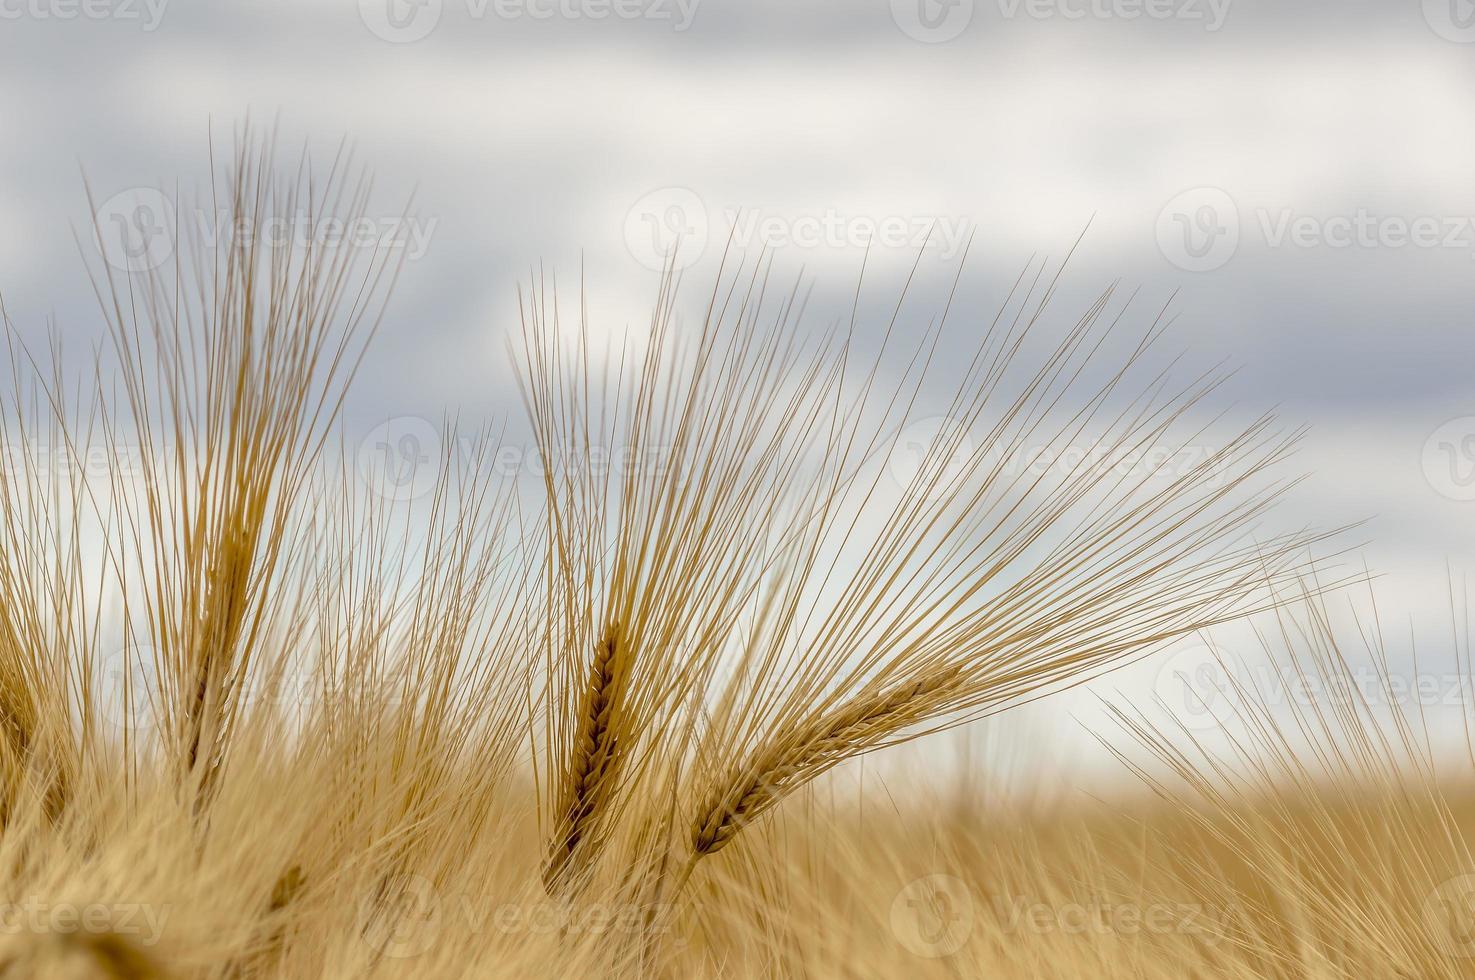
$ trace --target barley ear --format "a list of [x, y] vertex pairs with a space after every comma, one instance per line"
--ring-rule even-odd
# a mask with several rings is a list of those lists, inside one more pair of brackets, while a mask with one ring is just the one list
[[695, 858], [715, 853], [727, 845], [746, 825], [800, 787], [843, 760], [881, 744], [928, 715], [942, 701], [962, 686], [964, 676], [957, 668], [950, 668], [907, 680], [879, 691], [865, 692], [783, 734], [757, 752], [750, 764], [734, 766], [720, 784], [727, 789], [712, 793], [700, 808], [692, 832], [691, 846]]
[[559, 817], [544, 870], [544, 884], [552, 893], [579, 870], [580, 844], [594, 831], [612, 790], [627, 736], [623, 729], [622, 707], [629, 678], [630, 649], [618, 624], [611, 624], [604, 632], [591, 659], [583, 695], [578, 703], [579, 717], [563, 779], [563, 791], [558, 811]]

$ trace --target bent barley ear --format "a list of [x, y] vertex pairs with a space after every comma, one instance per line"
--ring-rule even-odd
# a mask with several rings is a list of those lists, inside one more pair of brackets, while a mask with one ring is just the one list
[[764, 751], [759, 753], [747, 772], [734, 769], [725, 796], [710, 795], [698, 809], [691, 842], [692, 853], [699, 856], [715, 853], [729, 843], [742, 828], [835, 762], [865, 750], [933, 713], [963, 680], [961, 669], [954, 667], [861, 697], [784, 732]]
[[[1278, 433], [1268, 415], [1215, 441], [1195, 414], [1221, 381], [1206, 374], [1174, 390], [1152, 355], [1166, 325], [1162, 314], [1135, 337], [1117, 338], [1130, 303], [1103, 292], [1052, 344], [1039, 342], [1059, 281], [1039, 265], [983, 331], [941, 407], [952, 423], [920, 442], [912, 433], [951, 307], [896, 362], [907, 366], [893, 387], [882, 382], [901, 306], [896, 306], [873, 361], [855, 364], [859, 293], [850, 326], [806, 345], [798, 330], [799, 292], [769, 297], [767, 266], [717, 280], [704, 318], [686, 338], [674, 328], [675, 278], [664, 279], [643, 351], [610, 392], [591, 385], [585, 312], [571, 357], [564, 353], [557, 306], [537, 284], [524, 308], [524, 392], [540, 448], [660, 448], [663, 466], [609, 475], [576, 453], [545, 479], [549, 571], [563, 610], [549, 630], [550, 759], [558, 759], [549, 880], [562, 876], [577, 851], [593, 862], [602, 845], [586, 837], [598, 811], [616, 820], [651, 758], [682, 759], [689, 861], [717, 852], [792, 791], [850, 758], [1068, 687], [1185, 635], [1275, 604], [1267, 588], [1292, 571], [1319, 534], [1258, 535], [1257, 520], [1290, 483], [1272, 475], [1298, 437]], [[635, 647], [618, 688], [629, 707], [602, 693], [608, 647], [587, 644], [589, 620], [618, 622]], [[898, 478], [897, 451], [913, 456]], [[619, 733], [599, 727], [604, 712]]]

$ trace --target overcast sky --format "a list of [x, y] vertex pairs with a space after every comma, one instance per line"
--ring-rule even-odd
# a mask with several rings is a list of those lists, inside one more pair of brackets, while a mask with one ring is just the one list
[[211, 121], [222, 138], [247, 115], [327, 159], [344, 137], [374, 174], [386, 223], [413, 192], [414, 222], [396, 228], [408, 266], [350, 408], [354, 425], [394, 416], [488, 418], [518, 410], [503, 348], [517, 325], [515, 287], [541, 261], [573, 277], [582, 262], [601, 329], [640, 323], [655, 286], [654, 253], [674, 228], [684, 233], [688, 282], [710, 274], [729, 231], [745, 246], [773, 245], [779, 266], [814, 277], [820, 316], [850, 295], [867, 238], [873, 245], [867, 276], [879, 298], [902, 279], [924, 229], [933, 234], [918, 297], [937, 299], [970, 235], [966, 298], [976, 316], [988, 315], [1031, 255], [1062, 255], [1089, 224], [1063, 299], [1068, 305], [1116, 280], [1142, 288], [1145, 317], [1177, 290], [1175, 339], [1204, 359], [1239, 365], [1231, 394], [1247, 416], [1274, 404], [1288, 424], [1312, 427], [1298, 464], [1309, 472], [1285, 519], [1329, 524], [1360, 519], [1391, 623], [1416, 614], [1438, 634], [1446, 614], [1446, 565], [1468, 570], [1475, 555], [1475, 188], [1475, 8], [1466, 0], [1385, 3], [1326, 0], [369, 0], [0, 0], [0, 295], [21, 334], [41, 339], [52, 329], [85, 348], [102, 330], [73, 231], [90, 225], [83, 172], [108, 218], [154, 188], [202, 180]]

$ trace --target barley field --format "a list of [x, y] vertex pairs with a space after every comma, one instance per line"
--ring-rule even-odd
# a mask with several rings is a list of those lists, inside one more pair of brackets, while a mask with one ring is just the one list
[[[409, 500], [376, 458], [403, 446], [344, 447], [338, 426], [346, 392], [382, 325], [399, 269], [391, 252], [272, 239], [270, 218], [290, 213], [353, 223], [370, 185], [348, 162], [291, 164], [249, 133], [217, 162], [211, 193], [238, 234], [188, 243], [169, 264], [134, 272], [92, 269], [103, 323], [89, 353], [28, 347], [9, 321], [8, 461], [0, 488], [0, 975], [8, 977], [834, 977], [1411, 978], [1468, 976], [1475, 949], [1475, 866], [1465, 841], [1475, 815], [1469, 740], [1363, 695], [1279, 702], [1250, 681], [1225, 694], [1230, 709], [1212, 741], [1123, 695], [1103, 705], [1113, 724], [1094, 732], [1122, 772], [1111, 798], [995, 793], [996, 755], [942, 756], [981, 725], [1008, 732], [1013, 711], [1232, 624], [1254, 623], [1256, 655], [1331, 692], [1364, 661], [1388, 684], [1401, 628], [1364, 615], [1349, 629], [1339, 610], [1377, 588], [1336, 527], [1279, 532], [1266, 520], [1296, 478], [1296, 429], [1268, 414], [1238, 430], [1201, 424], [1222, 379], [1180, 364], [1169, 324], [1112, 288], [1081, 309], [1056, 295], [1069, 261], [1032, 261], [999, 311], [957, 312], [944, 295], [925, 334], [888, 329], [899, 303], [935, 300], [858, 290], [851, 319], [817, 324], [806, 317], [803, 286], [764, 257], [734, 255], [711, 282], [664, 275], [648, 322], [601, 346], [579, 278], [534, 272], [520, 293], [512, 356], [529, 427], [548, 464], [530, 489], [498, 478], [499, 430], [462, 433]], [[916, 448], [905, 443], [919, 395], [945, 384], [959, 426]], [[938, 336], [957, 329], [975, 341], [971, 363], [936, 364]], [[1452, 650], [1468, 666], [1464, 599], [1451, 587]], [[880, 346], [854, 343], [858, 321], [882, 325]]]

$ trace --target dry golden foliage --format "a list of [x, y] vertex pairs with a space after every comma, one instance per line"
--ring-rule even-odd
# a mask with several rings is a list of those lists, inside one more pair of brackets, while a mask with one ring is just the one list
[[[1331, 675], [1343, 667], [1320, 596], [1303, 562], [1318, 534], [1264, 532], [1260, 520], [1289, 483], [1278, 471], [1295, 440], [1266, 416], [1236, 430], [1208, 411], [1217, 376], [1173, 383], [1174, 360], [1159, 353], [1165, 317], [1129, 334], [1133, 300], [1110, 289], [1058, 327], [1060, 267], [1032, 264], [987, 323], [962, 325], [977, 342], [970, 360], [942, 363], [943, 337], [963, 315], [952, 302], [918, 331], [906, 295], [879, 308], [858, 289], [851, 317], [825, 332], [808, 330], [803, 287], [777, 288], [770, 262], [723, 267], [695, 322], [679, 321], [678, 277], [664, 276], [649, 326], [598, 354], [587, 307], [562, 317], [557, 285], [538, 279], [522, 297], [521, 389], [543, 465], [532, 489], [494, 472], [495, 435], [447, 436], [424, 497], [405, 503], [363, 484], [336, 438], [347, 390], [398, 268], [386, 253], [248, 234], [180, 240], [171, 265], [98, 277], [112, 343], [97, 359], [92, 403], [69, 397], [61, 370], [40, 373], [9, 322], [15, 377], [4, 438], [21, 451], [55, 443], [74, 464], [95, 447], [138, 450], [138, 467], [0, 472], [0, 881], [32, 926], [4, 939], [7, 970], [60, 955], [101, 977], [887, 976], [1362, 977], [1387, 961], [1398, 976], [1458, 976], [1456, 959], [1420, 946], [1464, 871], [1463, 801], [1448, 799], [1418, 725], [1339, 706], [1287, 718], [1251, 710], [1238, 757], [1224, 761], [1123, 706], [1117, 718], [1156, 762], [1112, 743], [1156, 796], [1118, 810], [991, 811], [919, 790], [879, 808], [821, 778], [860, 756], [1005, 712], [1234, 619], [1278, 615], [1285, 646]], [[248, 135], [214, 186], [232, 226], [261, 228], [282, 214], [353, 219], [368, 207], [368, 186], [340, 156], [322, 181], [308, 164], [281, 178]], [[1225, 910], [1196, 932], [1040, 929], [1037, 915], [1124, 905]], [[98, 931], [53, 929], [61, 906], [103, 909]]]
[[[633, 799], [648, 798], [651, 767], [676, 767], [688, 858], [679, 880], [785, 795], [846, 759], [1018, 704], [1270, 603], [1266, 590], [1294, 567], [1314, 535], [1254, 536], [1257, 520], [1287, 484], [1268, 474], [1294, 444], [1265, 416], [1184, 463], [1180, 451], [1210, 438], [1189, 419], [1220, 383], [1210, 375], [1175, 390], [1152, 359], [1164, 322], [1121, 341], [1126, 306], [1106, 292], [1053, 344], [1041, 338], [1058, 283], [1041, 265], [1017, 284], [941, 403], [954, 425], [943, 429], [899, 482], [891, 465], [930, 385], [946, 314], [910, 346], [900, 339], [901, 305], [891, 310], [875, 354], [859, 355], [861, 298], [849, 325], [817, 339], [802, 336], [800, 287], [774, 294], [767, 263], [719, 277], [700, 321], [685, 334], [676, 330], [675, 277], [667, 277], [648, 331], [607, 357], [619, 373], [602, 383], [593, 374], [587, 309], [571, 331], [562, 322], [556, 287], [536, 281], [524, 299], [524, 393], [545, 465], [547, 572], [552, 609], [546, 640], [545, 772], [553, 865], [562, 871], [575, 856], [586, 877]], [[618, 622], [623, 651], [617, 697], [605, 700], [586, 682], [608, 651], [596, 631]], [[587, 789], [591, 700], [609, 715], [595, 757], [617, 761], [622, 777]], [[594, 449], [621, 446], [630, 464], [616, 472], [593, 465]], [[1165, 446], [1173, 463], [1130, 465], [1145, 449]]]

